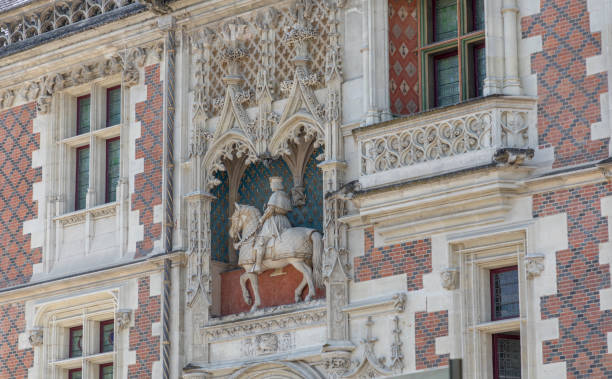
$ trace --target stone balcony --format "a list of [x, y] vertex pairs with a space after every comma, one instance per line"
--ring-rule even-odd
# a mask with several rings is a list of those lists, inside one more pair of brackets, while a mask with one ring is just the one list
[[536, 99], [524, 97], [491, 96], [421, 113], [411, 116], [353, 130], [360, 156], [360, 181], [362, 188], [375, 187], [409, 179], [429, 176], [486, 165], [500, 159], [513, 160], [512, 153], [521, 153], [531, 157], [537, 145], [536, 108]]

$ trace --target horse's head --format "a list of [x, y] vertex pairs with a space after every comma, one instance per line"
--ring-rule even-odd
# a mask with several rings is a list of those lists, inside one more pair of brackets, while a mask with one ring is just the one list
[[259, 220], [260, 215], [261, 215], [257, 208], [247, 205], [242, 205], [235, 202], [235, 209], [233, 214], [231, 217], [231, 224], [229, 232], [229, 236], [233, 239], [239, 237], [242, 232], [248, 233], [252, 231], [256, 226]]
[[233, 239], [235, 239], [243, 229], [244, 221], [244, 210], [240, 204], [235, 203], [235, 209], [233, 214], [231, 217], [231, 224], [229, 232], [229, 236]]

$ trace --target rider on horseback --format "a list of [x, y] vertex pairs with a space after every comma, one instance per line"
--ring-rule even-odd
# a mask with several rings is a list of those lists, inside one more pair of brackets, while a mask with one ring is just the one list
[[280, 236], [282, 232], [291, 227], [290, 222], [286, 214], [292, 210], [291, 203], [288, 195], [283, 191], [282, 178], [278, 177], [270, 177], [270, 186], [273, 192], [268, 202], [264, 213], [259, 220], [259, 225], [261, 229], [256, 239], [254, 248], [255, 258], [255, 263], [251, 272], [261, 272], [261, 263], [268, 245], [271, 240], [273, 245], [275, 239]]

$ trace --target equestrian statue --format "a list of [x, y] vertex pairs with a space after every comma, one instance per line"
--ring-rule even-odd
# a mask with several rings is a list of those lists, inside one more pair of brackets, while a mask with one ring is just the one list
[[[308, 284], [308, 293], [304, 301], [310, 301], [315, 294], [315, 287], [322, 287], [322, 261], [323, 247], [322, 234], [313, 229], [302, 227], [292, 227], [286, 214], [292, 210], [291, 202], [287, 193], [283, 191], [282, 178], [278, 177], [270, 177], [270, 186], [273, 192], [268, 201], [263, 216], [255, 206], [235, 204], [235, 209], [231, 218], [230, 237], [237, 242], [233, 245], [239, 253], [238, 265], [244, 268], [245, 272], [240, 277], [240, 281], [243, 297], [246, 303], [252, 305], [251, 311], [257, 310], [261, 303], [258, 285], [258, 275], [269, 269], [279, 269], [292, 264], [304, 277], [295, 290], [295, 302], [299, 302], [304, 287]], [[247, 279], [251, 281], [255, 299], [253, 303], [246, 286]]]

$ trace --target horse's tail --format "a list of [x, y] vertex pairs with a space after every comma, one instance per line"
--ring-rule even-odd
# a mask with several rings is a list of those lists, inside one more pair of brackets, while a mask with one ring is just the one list
[[311, 239], [313, 244], [312, 267], [313, 265], [313, 276], [315, 287], [319, 288], [323, 287], [322, 267], [323, 249], [323, 244], [322, 235], [318, 232], [314, 231], [311, 235]]

